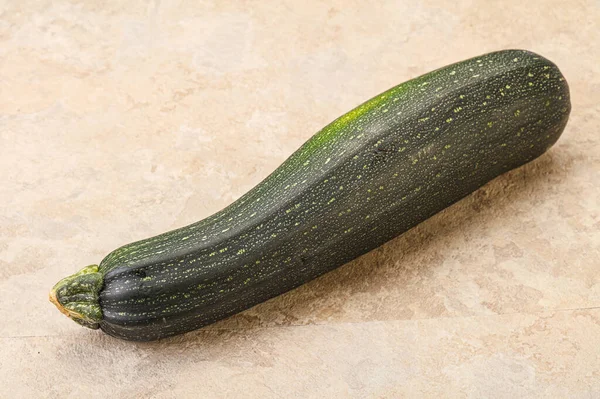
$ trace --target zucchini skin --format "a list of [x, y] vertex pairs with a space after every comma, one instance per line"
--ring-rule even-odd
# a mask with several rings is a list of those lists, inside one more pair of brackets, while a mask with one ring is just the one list
[[[356, 258], [404, 232], [467, 195], [499, 175], [537, 158], [556, 142], [566, 125], [571, 107], [567, 82], [554, 64], [541, 56], [525, 50], [503, 50], [444, 67], [399, 85], [377, 96], [337, 119], [317, 133], [262, 182], [228, 207], [194, 224], [118, 248], [83, 275], [96, 289], [91, 293], [64, 278], [52, 291], [57, 306], [71, 309], [69, 316], [82, 324], [123, 339], [139, 341], [153, 340], [197, 329], [288, 291]], [[84, 314], [88, 306], [99, 306], [102, 316]]]

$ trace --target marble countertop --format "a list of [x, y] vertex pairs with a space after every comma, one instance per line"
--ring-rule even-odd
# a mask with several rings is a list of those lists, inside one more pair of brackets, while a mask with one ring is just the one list
[[[82, 1], [0, 1], [0, 369], [2, 398], [154, 397], [261, 398], [437, 398], [600, 398], [600, 17], [600, 2], [592, 0], [470, 1], [274, 1]], [[48, 291], [57, 280], [95, 262], [120, 245], [192, 223], [219, 210], [258, 183], [321, 127], [365, 100], [405, 80], [453, 62], [503, 48], [522, 48], [537, 52], [556, 62], [570, 84], [573, 108], [569, 124], [559, 142], [543, 157], [495, 180], [462, 201], [378, 249], [302, 287], [202, 330], [154, 343], [129, 343], [80, 327], [64, 317], [48, 301]]]

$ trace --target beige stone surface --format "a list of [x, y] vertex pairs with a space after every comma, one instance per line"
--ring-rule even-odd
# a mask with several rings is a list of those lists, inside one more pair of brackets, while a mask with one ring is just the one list
[[[422, 1], [369, 2], [353, 1], [18, 1], [0, 0], [0, 387], [0, 398], [147, 398], [151, 397], [362, 398], [600, 398], [600, 22], [600, 2], [592, 0]], [[160, 342], [140, 344], [121, 341], [81, 327], [65, 318], [46, 300], [49, 289], [59, 279], [85, 265], [95, 263], [117, 246], [194, 222], [226, 206], [266, 176], [319, 128], [363, 101], [396, 84], [452, 62], [502, 48], [525, 48], [556, 61], [570, 83], [573, 107], [570, 123], [556, 146], [538, 160], [497, 179], [464, 200], [380, 248], [296, 290], [207, 328]]]

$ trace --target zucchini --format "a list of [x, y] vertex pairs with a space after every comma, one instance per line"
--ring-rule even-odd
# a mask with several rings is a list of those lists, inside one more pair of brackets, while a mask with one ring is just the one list
[[571, 109], [567, 82], [554, 64], [541, 56], [522, 50], [504, 50], [469, 59], [434, 71], [399, 85], [373, 98], [337, 119], [317, 133], [262, 182], [226, 208], [194, 224], [118, 248], [103, 259], [99, 265], [91, 265], [55, 285], [50, 294], [51, 301], [74, 321], [123, 339], [142, 341], [158, 339], [196, 329], [246, 309], [301, 285], [381, 245], [464, 197], [500, 174], [533, 160], [554, 144], [564, 130]]

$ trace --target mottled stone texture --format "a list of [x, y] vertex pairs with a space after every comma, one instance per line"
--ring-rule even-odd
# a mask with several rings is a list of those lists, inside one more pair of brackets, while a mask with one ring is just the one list
[[[316, 398], [481, 397], [600, 397], [600, 50], [600, 4], [596, 1], [410, 1], [398, 2], [165, 1], [4, 1], [0, 1], [0, 348], [0, 397], [312, 397]], [[224, 207], [260, 181], [318, 129], [361, 102], [398, 83], [449, 63], [502, 48], [526, 48], [554, 60], [570, 83], [573, 109], [570, 122], [556, 146], [536, 161], [495, 180], [461, 202], [386, 245], [301, 288], [197, 332], [147, 345], [123, 342], [83, 328], [66, 319], [48, 302], [47, 293], [57, 280], [97, 261], [119, 245], [191, 223]]]

